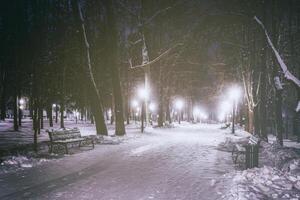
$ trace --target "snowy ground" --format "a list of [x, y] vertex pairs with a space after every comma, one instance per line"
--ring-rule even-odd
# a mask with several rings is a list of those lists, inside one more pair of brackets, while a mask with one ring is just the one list
[[[260, 164], [258, 168], [243, 170], [233, 165], [231, 158], [231, 152], [235, 143], [245, 142], [250, 135], [238, 128], [235, 135], [231, 134], [229, 129], [221, 130], [221, 125], [193, 124], [184, 123], [167, 128], [148, 128], [145, 134], [139, 133], [139, 126], [133, 124], [126, 127], [128, 135], [122, 137], [107, 137], [93, 150], [86, 148], [71, 148], [72, 155], [66, 155], [28, 154], [3, 158], [0, 167], [0, 199], [125, 199], [218, 199], [230, 200], [281, 199], [300, 199], [300, 151], [298, 145], [288, 140], [284, 140], [285, 148], [274, 144], [262, 142], [260, 149]], [[15, 140], [24, 143], [30, 143], [32, 139], [32, 133], [29, 120], [18, 133], [11, 131], [11, 124], [0, 127], [0, 130], [7, 129], [2, 133], [2, 144], [5, 144], [5, 140], [11, 140], [11, 144], [5, 147], [10, 147], [13, 142], [13, 137], [18, 136]], [[93, 125], [84, 123], [75, 124], [71, 121], [66, 121], [66, 127], [79, 127], [83, 135], [95, 134], [95, 129]], [[38, 141], [48, 140], [47, 136], [43, 131]], [[113, 136], [113, 127], [109, 125], [109, 133]], [[274, 143], [274, 138], [270, 137], [270, 141]]]
[[[275, 141], [272, 140], [268, 143], [261, 141], [260, 145], [259, 160], [259, 168], [250, 169], [241, 171], [235, 171], [225, 175], [227, 178], [232, 180], [229, 192], [222, 198], [229, 200], [254, 200], [285, 199], [296, 200], [300, 199], [300, 149], [296, 148], [298, 145], [288, 140], [283, 141], [285, 145], [283, 148], [276, 143], [270, 143]], [[227, 148], [235, 142], [231, 139], [227, 139], [225, 143]]]
[[229, 190], [229, 181], [224, 174], [234, 171], [230, 153], [218, 149], [218, 145], [228, 136], [232, 137], [216, 125], [192, 125], [184, 124], [179, 127], [166, 129], [152, 129], [148, 128], [146, 133], [142, 135], [137, 133], [139, 129], [132, 127], [128, 127], [129, 134], [117, 145], [97, 145], [93, 151], [84, 151], [59, 159], [52, 160], [20, 170], [0, 175], [0, 199], [89, 199], [170, 199], [219, 199]]

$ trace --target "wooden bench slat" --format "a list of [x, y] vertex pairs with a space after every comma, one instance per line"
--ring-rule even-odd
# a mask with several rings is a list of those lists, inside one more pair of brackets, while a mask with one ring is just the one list
[[86, 141], [90, 141], [94, 149], [94, 139], [92, 138], [85, 137], [81, 137], [81, 133], [80, 133], [79, 129], [75, 128], [73, 129], [61, 129], [53, 131], [46, 130], [48, 133], [50, 139], [50, 143], [49, 150], [52, 154], [52, 149], [54, 144], [59, 145], [63, 145], [65, 148], [66, 153], [68, 154], [68, 144], [71, 143], [78, 143], [79, 141], [79, 147], [81, 146], [81, 142]]
[[76, 142], [83, 141], [86, 139], [82, 138], [76, 138], [74, 139], [62, 140], [58, 140], [52, 142], [54, 143], [71, 143]]

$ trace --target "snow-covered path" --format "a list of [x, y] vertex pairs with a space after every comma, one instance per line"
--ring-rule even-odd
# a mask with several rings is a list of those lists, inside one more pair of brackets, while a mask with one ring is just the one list
[[144, 135], [137, 135], [117, 145], [97, 145], [95, 150], [87, 151], [57, 160], [51, 161], [42, 165], [14, 173], [0, 175], [0, 199], [20, 199], [24, 198], [33, 199], [122, 199], [128, 200], [143, 199], [220, 199], [227, 185], [221, 184], [224, 180], [223, 174], [233, 170], [233, 165], [231, 160], [230, 153], [217, 150], [217, 145], [225, 140], [226, 134], [214, 125], [185, 125], [180, 127], [168, 129], [149, 129]]

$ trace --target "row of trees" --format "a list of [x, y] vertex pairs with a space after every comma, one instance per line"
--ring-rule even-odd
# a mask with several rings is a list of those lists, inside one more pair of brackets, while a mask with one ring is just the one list
[[[299, 88], [285, 78], [285, 74], [278, 65], [278, 61], [268, 43], [264, 31], [253, 17], [257, 16], [269, 31], [271, 39], [292, 73], [299, 77], [299, 34], [300, 8], [297, 0], [289, 0], [288, 3], [277, 0], [253, 1], [242, 0], [238, 1], [183, 1], [179, 0], [151, 1], [142, 0], [138, 1], [80, 0], [47, 0], [43, 1], [31, 0], [22, 2], [15, 0], [2, 3], [0, 14], [0, 38], [3, 43], [0, 48], [1, 82], [1, 119], [4, 120], [6, 111], [9, 106], [14, 112], [15, 129], [18, 130], [18, 98], [25, 96], [29, 97], [30, 107], [36, 137], [43, 123], [42, 111], [46, 109], [48, 116], [52, 116], [52, 104], [60, 104], [61, 126], [64, 127], [63, 112], [69, 108], [75, 108], [91, 115], [95, 122], [98, 134], [107, 135], [107, 130], [103, 113], [110, 108], [116, 125], [116, 135], [125, 135], [124, 121], [129, 122], [131, 103], [140, 84], [151, 91], [152, 100], [158, 102], [158, 125], [162, 127], [165, 121], [171, 121], [170, 106], [176, 96], [184, 97], [190, 109], [199, 102], [212, 110], [228, 84], [235, 82], [243, 85], [246, 96], [241, 111], [241, 118], [246, 117], [246, 127], [249, 132], [258, 134], [266, 140], [268, 132], [276, 132], [281, 144], [283, 132], [289, 133], [289, 125], [284, 130], [284, 124], [294, 124], [291, 132], [299, 133], [299, 115], [295, 110], [300, 93]], [[192, 118], [191, 111], [188, 118]]]
[[236, 68], [239, 80], [243, 83], [245, 94], [247, 107], [245, 108], [247, 120], [247, 130], [258, 135], [267, 141], [267, 133], [276, 133], [278, 141], [282, 146], [284, 133], [288, 136], [289, 131], [298, 136], [298, 141], [300, 141], [299, 127], [300, 123], [299, 112], [299, 100], [300, 94], [299, 81], [296, 77], [300, 76], [298, 55], [299, 31], [299, 2], [291, 0], [287, 2], [272, 0], [267, 0], [259, 2], [247, 2], [248, 9], [244, 11], [245, 5], [236, 5], [239, 12], [230, 8], [231, 12], [241, 18], [237, 21], [238, 27], [233, 25], [229, 31], [233, 32], [232, 37], [235, 37], [232, 43], [226, 43], [232, 47], [230, 53], [236, 52], [232, 64]]

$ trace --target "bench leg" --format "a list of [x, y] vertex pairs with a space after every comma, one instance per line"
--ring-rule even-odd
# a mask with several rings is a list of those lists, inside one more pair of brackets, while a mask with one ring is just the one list
[[53, 146], [52, 142], [49, 146], [48, 144], [49, 152], [51, 155], [53, 151]]
[[94, 140], [92, 138], [92, 144], [94, 150]]
[[81, 142], [83, 141], [79, 141], [79, 149], [81, 146]]
[[65, 146], [65, 150], [66, 154], [69, 154], [68, 149], [68, 147], [66, 143]]
[[234, 160], [234, 164], [237, 164], [237, 160], [239, 156], [239, 153], [237, 152], [235, 157]]

